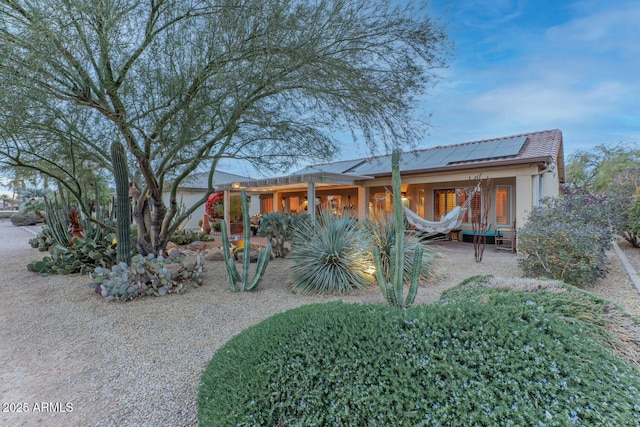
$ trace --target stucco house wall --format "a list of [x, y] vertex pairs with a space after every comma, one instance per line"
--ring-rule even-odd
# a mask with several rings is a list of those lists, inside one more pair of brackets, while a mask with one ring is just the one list
[[[490, 194], [495, 195], [496, 186], [510, 189], [510, 222], [515, 219], [519, 227], [525, 223], [533, 207], [538, 206], [543, 198], [558, 196], [564, 179], [564, 166], [562, 132], [556, 129], [430, 148], [403, 153], [401, 163], [403, 200], [409, 208], [427, 220], [434, 220], [434, 195], [436, 190], [473, 187], [475, 178], [490, 179], [491, 183]], [[307, 194], [315, 194], [314, 203], [331, 194], [349, 197], [350, 204], [355, 208], [349, 213], [361, 218], [370, 215], [372, 207], [386, 204], [381, 199], [391, 187], [390, 155], [372, 158], [352, 160], [309, 166], [291, 175], [270, 179], [239, 181], [235, 187], [228, 185], [220, 187], [230, 191], [244, 188], [254, 193], [273, 194], [275, 209], [287, 211], [288, 199], [295, 196], [299, 200]], [[496, 226], [495, 198], [490, 205], [489, 222]], [[471, 229], [471, 224], [465, 223], [462, 228]]]

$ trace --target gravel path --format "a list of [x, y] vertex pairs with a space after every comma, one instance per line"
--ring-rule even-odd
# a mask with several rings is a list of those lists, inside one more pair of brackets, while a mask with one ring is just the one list
[[[306, 304], [341, 299], [347, 302], [381, 302], [381, 296], [377, 289], [341, 297], [314, 297], [293, 294], [287, 287], [287, 260], [277, 259], [270, 263], [264, 281], [256, 292], [237, 294], [230, 292], [222, 262], [207, 262], [205, 286], [189, 290], [185, 295], [143, 299], [127, 303], [106, 303], [87, 287], [88, 278], [76, 275], [42, 278], [26, 270], [26, 263], [43, 258], [43, 254], [27, 245], [31, 234], [7, 221], [0, 221], [0, 252], [4, 257], [0, 273], [0, 361], [0, 426], [197, 426], [195, 401], [200, 374], [215, 351], [231, 337], [247, 327], [275, 313]], [[440, 257], [437, 263], [438, 277], [437, 282], [421, 287], [417, 302], [428, 303], [438, 300], [442, 291], [473, 275], [488, 274], [504, 277], [520, 277], [516, 256], [507, 252], [496, 253], [489, 245], [481, 263], [474, 263], [472, 245], [464, 243], [436, 245]], [[629, 312], [640, 315], [640, 297], [613, 253], [610, 275], [591, 290], [622, 305]], [[640, 251], [620, 246], [631, 256]]]

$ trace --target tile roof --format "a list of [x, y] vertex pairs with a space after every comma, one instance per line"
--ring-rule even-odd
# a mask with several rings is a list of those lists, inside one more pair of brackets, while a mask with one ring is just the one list
[[[180, 186], [181, 189], [208, 189], [208, 182], [209, 172], [203, 172], [191, 175], [182, 182]], [[214, 173], [213, 184], [214, 188], [221, 185], [230, 184], [234, 182], [237, 182], [249, 180], [250, 178], [243, 176], [217, 170], [215, 170]]]
[[[558, 162], [562, 177], [564, 172], [561, 131], [556, 129], [521, 134], [503, 137], [415, 150], [403, 153], [400, 168], [403, 173], [411, 172], [415, 173], [437, 171], [443, 169], [449, 170], [473, 167], [486, 167], [494, 165], [520, 164], [530, 162], [544, 162], [551, 164]], [[381, 176], [390, 175], [391, 171], [390, 162], [390, 154], [366, 159], [360, 159], [308, 166], [295, 174], [314, 172], [346, 173], [367, 176]]]

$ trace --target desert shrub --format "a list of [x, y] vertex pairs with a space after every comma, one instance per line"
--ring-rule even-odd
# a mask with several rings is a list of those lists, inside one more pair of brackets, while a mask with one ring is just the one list
[[190, 283], [196, 287], [202, 284], [203, 272], [203, 266], [199, 255], [193, 264], [184, 265], [184, 255], [173, 258], [155, 257], [152, 253], [147, 256], [136, 255], [131, 258], [131, 265], [122, 262], [115, 265], [111, 268], [96, 268], [91, 275], [93, 281], [88, 285], [97, 293], [101, 294], [108, 302], [117, 301], [126, 301], [145, 296], [161, 296], [171, 293], [184, 293], [186, 289], [186, 283]]
[[309, 305], [275, 315], [237, 335], [215, 353], [202, 376], [198, 397], [198, 418], [201, 426], [308, 425], [374, 426], [379, 425], [409, 426], [434, 425], [462, 426], [475, 425], [626, 425], [640, 415], [640, 383], [637, 372], [627, 363], [584, 335], [585, 323], [557, 315], [537, 300], [537, 294], [511, 293], [481, 304], [461, 298], [427, 306], [413, 306], [404, 311], [385, 306], [333, 303]]
[[41, 232], [37, 233], [36, 237], [29, 240], [29, 243], [32, 248], [35, 248], [42, 252], [48, 251], [56, 242], [50, 230], [47, 226], [44, 226]]
[[606, 251], [610, 246], [613, 235], [609, 222], [602, 213], [602, 205], [597, 199], [582, 195], [569, 195], [561, 198], [548, 200], [545, 206], [533, 209], [525, 226], [518, 230], [518, 250], [520, 254], [518, 261], [526, 276], [535, 277], [545, 277], [562, 280], [568, 283], [583, 287], [591, 285], [606, 274]]
[[285, 257], [289, 251], [284, 244], [291, 242], [295, 233], [301, 222], [309, 223], [311, 219], [309, 215], [305, 214], [301, 215], [290, 215], [280, 212], [271, 212], [263, 215], [260, 219], [260, 226], [257, 231], [257, 234], [262, 237], [266, 237], [271, 245], [274, 253], [276, 257]]
[[73, 246], [67, 247], [57, 244], [54, 245], [49, 248], [49, 255], [44, 257], [42, 260], [32, 262], [27, 265], [28, 270], [38, 273], [43, 276], [47, 276], [51, 274], [64, 274], [75, 273], [88, 274], [97, 267], [110, 267], [117, 262], [116, 249], [116, 244], [113, 243], [114, 235], [110, 234], [104, 236], [103, 241], [98, 241], [88, 238], [77, 238], [73, 239]]
[[214, 238], [206, 233], [200, 231], [190, 230], [176, 230], [171, 236], [170, 241], [178, 245], [186, 245], [191, 243], [195, 241], [214, 241]]
[[323, 212], [312, 222], [301, 222], [297, 228], [292, 241], [291, 268], [291, 276], [294, 289], [306, 293], [316, 294], [347, 293], [355, 288], [360, 289], [373, 283], [373, 278], [370, 273], [373, 269], [369, 238], [366, 232], [358, 225], [357, 221], [347, 216], [333, 215], [327, 212]]
[[631, 208], [629, 213], [628, 232], [628, 236], [624, 237], [635, 247], [640, 247], [640, 190], [638, 190], [634, 196], [631, 204]]
[[[384, 217], [379, 219], [375, 218], [368, 218], [361, 221], [362, 226], [371, 237], [371, 252], [373, 252], [373, 246], [377, 246], [380, 250], [382, 264], [387, 282], [391, 282], [391, 269], [390, 264], [394, 250], [395, 234], [392, 217]], [[404, 272], [403, 277], [405, 285], [409, 285], [411, 271], [416, 250], [419, 246], [423, 246], [423, 252], [420, 277], [421, 280], [427, 280], [432, 274], [432, 269], [436, 255], [434, 251], [429, 247], [422, 244], [419, 238], [414, 234], [405, 234], [404, 249]]]

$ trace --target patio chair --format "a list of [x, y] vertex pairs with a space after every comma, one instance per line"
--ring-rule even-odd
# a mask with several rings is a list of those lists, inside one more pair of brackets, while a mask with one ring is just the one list
[[514, 218], [511, 228], [495, 228], [495, 251], [502, 250], [508, 250], [515, 254], [516, 248], [516, 222]]

